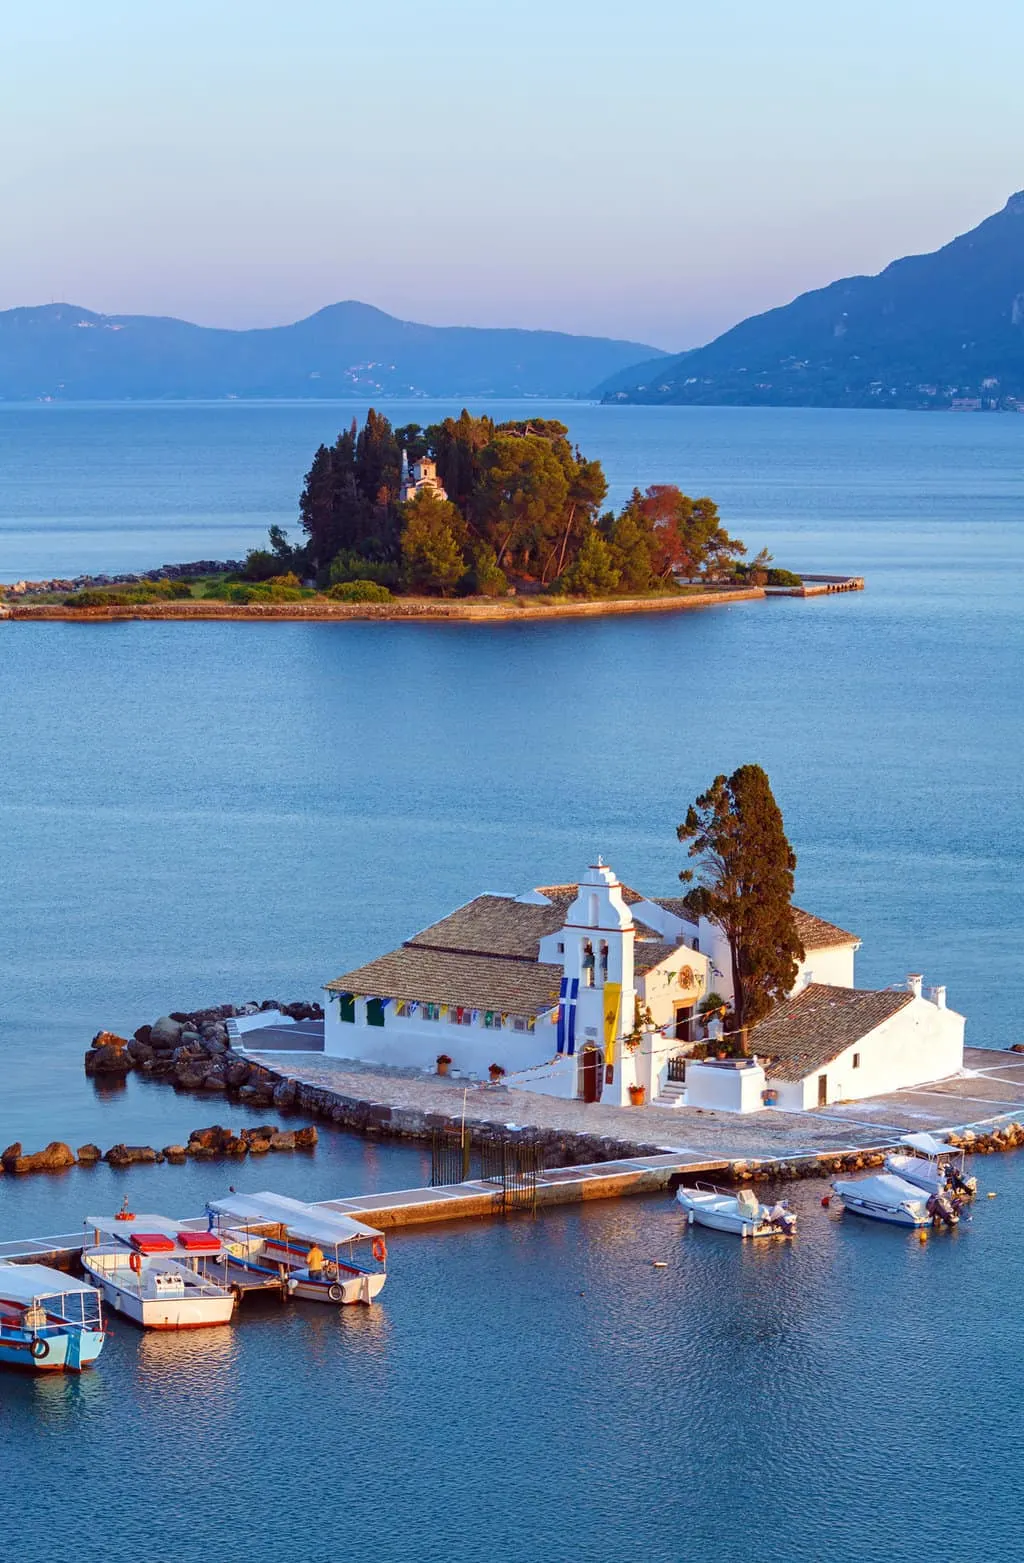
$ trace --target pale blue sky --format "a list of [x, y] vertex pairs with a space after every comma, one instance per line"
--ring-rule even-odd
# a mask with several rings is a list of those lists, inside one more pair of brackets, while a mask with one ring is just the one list
[[673, 349], [696, 344], [748, 314], [850, 272], [876, 270], [901, 253], [934, 248], [1000, 206], [1024, 181], [1024, 5], [1011, 0], [588, 0], [443, 0], [353, 4], [341, 0], [183, 0], [155, 5], [132, 0], [6, 0], [0, 37], [0, 307], [64, 299], [103, 311], [171, 313], [208, 323], [258, 326], [294, 319], [338, 298], [360, 298], [404, 317], [432, 322], [537, 326], [633, 337]]

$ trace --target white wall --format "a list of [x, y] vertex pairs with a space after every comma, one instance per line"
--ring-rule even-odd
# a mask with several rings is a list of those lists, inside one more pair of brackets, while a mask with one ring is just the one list
[[797, 979], [792, 990], [793, 994], [798, 993], [811, 982], [834, 986], [851, 988], [855, 986], [854, 974], [856, 943], [852, 942], [846, 945], [824, 947], [820, 949], [807, 951], [804, 961], [799, 964]]
[[438, 1054], [447, 1053], [452, 1059], [452, 1069], [487, 1079], [490, 1063], [500, 1063], [509, 1074], [555, 1057], [557, 1045], [557, 1028], [550, 1020], [538, 1020], [534, 1033], [517, 1032], [508, 1027], [487, 1030], [483, 1025], [461, 1026], [443, 1018], [436, 1021], [398, 1015], [392, 1002], [384, 1011], [384, 1026], [366, 1025], [366, 999], [355, 999], [355, 1022], [342, 1022], [337, 997], [329, 993], [325, 1013], [325, 1051], [326, 1055], [400, 1067], [434, 1070]]
[[761, 1110], [764, 1105], [762, 1096], [766, 1083], [764, 1069], [752, 1060], [739, 1069], [729, 1062], [704, 1061], [687, 1063], [686, 1078], [686, 1106], [740, 1113], [747, 1113]]

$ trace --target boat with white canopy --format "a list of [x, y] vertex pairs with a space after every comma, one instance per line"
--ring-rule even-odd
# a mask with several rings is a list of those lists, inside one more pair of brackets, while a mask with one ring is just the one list
[[841, 1200], [844, 1209], [866, 1217], [908, 1227], [924, 1227], [932, 1222], [932, 1214], [928, 1209], [929, 1196], [923, 1190], [893, 1174], [880, 1174], [865, 1178], [833, 1181], [832, 1188]]
[[100, 1355], [105, 1338], [100, 1292], [95, 1288], [51, 1267], [35, 1264], [0, 1263], [0, 1364], [36, 1372], [53, 1371], [79, 1372], [91, 1366]]
[[84, 1248], [81, 1265], [99, 1287], [107, 1304], [146, 1329], [176, 1330], [229, 1324], [235, 1307], [235, 1294], [206, 1275], [205, 1262], [223, 1252], [218, 1236], [157, 1215], [134, 1215], [123, 1211], [115, 1216], [90, 1216], [83, 1225], [93, 1233], [94, 1246]]
[[900, 1142], [908, 1150], [888, 1154], [885, 1159], [886, 1170], [930, 1194], [950, 1193], [963, 1198], [973, 1198], [977, 1191], [977, 1178], [964, 1172], [964, 1151], [926, 1132], [905, 1134]]
[[[302, 1299], [342, 1304], [371, 1303], [386, 1283], [386, 1245], [383, 1233], [341, 1212], [266, 1192], [243, 1195], [233, 1194], [206, 1204], [212, 1229], [219, 1235], [233, 1263], [258, 1272], [286, 1270], [289, 1294]], [[370, 1243], [376, 1270], [356, 1260], [354, 1250], [356, 1243]]]
[[796, 1215], [783, 1201], [770, 1208], [760, 1203], [751, 1189], [729, 1190], [699, 1181], [692, 1188], [680, 1187], [676, 1194], [677, 1203], [687, 1212], [688, 1222], [731, 1233], [744, 1238], [793, 1237], [796, 1229]]

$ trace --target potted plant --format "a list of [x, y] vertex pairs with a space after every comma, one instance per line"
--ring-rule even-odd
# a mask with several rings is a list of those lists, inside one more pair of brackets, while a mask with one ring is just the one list
[[491, 1063], [489, 1066], [489, 1075], [492, 1083], [497, 1083], [504, 1077], [506, 1072], [503, 1066], [497, 1063]]
[[632, 1106], [644, 1106], [646, 1098], [646, 1086], [642, 1084], [631, 1084], [628, 1089]]
[[439, 1076], [447, 1076], [452, 1062], [451, 1056], [443, 1053], [436, 1057], [436, 1071]]

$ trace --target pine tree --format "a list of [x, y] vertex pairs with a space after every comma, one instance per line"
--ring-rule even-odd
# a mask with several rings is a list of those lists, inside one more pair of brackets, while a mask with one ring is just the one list
[[461, 544], [464, 528], [454, 504], [422, 491], [402, 507], [403, 527], [401, 538], [401, 550], [409, 585], [414, 590], [432, 594], [449, 595], [467, 570]]
[[594, 598], [608, 595], [618, 587], [621, 573], [614, 566], [608, 544], [595, 528], [590, 528], [574, 563], [561, 579], [561, 583], [566, 591], [572, 594]]
[[685, 903], [692, 914], [704, 916], [723, 930], [731, 947], [735, 1022], [741, 1030], [757, 1023], [792, 989], [804, 951], [798, 935], [792, 905], [796, 859], [784, 831], [783, 820], [767, 776], [759, 765], [743, 765], [730, 776], [719, 775], [689, 809], [685, 821], [676, 831], [681, 842], [689, 842], [688, 855], [700, 862], [697, 870], [682, 870], [679, 878], [685, 883], [700, 880], [685, 896]]

